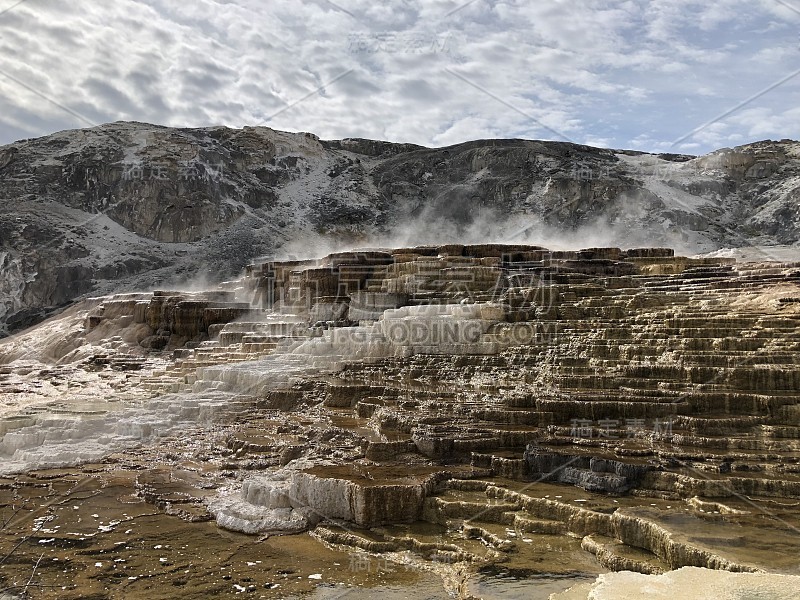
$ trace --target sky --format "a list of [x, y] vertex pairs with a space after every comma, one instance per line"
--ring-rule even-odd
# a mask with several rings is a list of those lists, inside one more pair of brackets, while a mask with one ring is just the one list
[[0, 143], [113, 121], [132, 120], [171, 126], [267, 126], [278, 130], [312, 132], [324, 139], [360, 137], [440, 147], [473, 139], [508, 138], [562, 140], [602, 147], [696, 154], [764, 139], [800, 138], [800, 0], [387, 0], [194, 0], [187, 2], [160, 0], [0, 0]]

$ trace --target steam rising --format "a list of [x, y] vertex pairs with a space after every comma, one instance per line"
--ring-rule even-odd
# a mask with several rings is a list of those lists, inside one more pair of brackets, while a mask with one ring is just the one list
[[314, 234], [293, 240], [277, 249], [274, 260], [317, 258], [332, 253], [358, 248], [391, 248], [423, 245], [500, 243], [537, 245], [557, 250], [612, 246], [626, 248], [642, 246], [662, 246], [674, 248], [678, 254], [692, 254], [719, 249], [706, 240], [696, 239], [668, 223], [653, 223], [653, 227], [645, 230], [640, 227], [644, 205], [629, 197], [617, 199], [615, 215], [602, 214], [575, 229], [566, 229], [546, 223], [541, 216], [533, 214], [504, 214], [487, 207], [482, 207], [462, 220], [450, 219], [432, 206], [424, 208], [421, 214], [389, 227], [387, 231], [376, 234], [343, 238]]

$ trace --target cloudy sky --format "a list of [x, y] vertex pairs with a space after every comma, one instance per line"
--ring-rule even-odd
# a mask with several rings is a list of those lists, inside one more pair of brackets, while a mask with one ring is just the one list
[[441, 146], [478, 138], [560, 139], [606, 147], [698, 153], [761, 139], [800, 138], [800, 0], [389, 0], [230, 0], [181, 2], [162, 0], [0, 0], [0, 144], [61, 130], [120, 120], [136, 120], [175, 126], [262, 125], [289, 131], [311, 131], [324, 138], [363, 137]]

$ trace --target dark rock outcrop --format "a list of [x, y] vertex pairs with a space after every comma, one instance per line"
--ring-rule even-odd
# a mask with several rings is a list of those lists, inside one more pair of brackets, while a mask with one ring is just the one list
[[544, 451], [535, 445], [527, 445], [524, 458], [530, 477], [538, 481], [547, 481], [571, 484], [589, 491], [614, 494], [623, 494], [639, 484], [647, 472], [652, 470], [653, 466], [632, 464], [610, 459], [571, 455]]

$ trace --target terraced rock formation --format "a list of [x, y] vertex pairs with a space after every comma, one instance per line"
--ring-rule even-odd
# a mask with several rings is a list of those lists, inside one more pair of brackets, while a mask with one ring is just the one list
[[[0, 346], [2, 398], [21, 396], [29, 407], [8, 405], [0, 426], [0, 489], [9, 490], [4, 505], [12, 507], [32, 478], [54, 494], [81, 473], [104, 486], [115, 482], [158, 514], [193, 523], [211, 519], [246, 547], [267, 542], [289, 550], [309, 535], [344, 567], [320, 574], [328, 584], [364, 586], [378, 563], [383, 581], [409, 585], [409, 573], [434, 573], [444, 582], [441, 592], [466, 597], [500, 597], [514, 590], [558, 592], [607, 570], [656, 575], [684, 567], [769, 574], [798, 574], [800, 476], [800, 263], [737, 263], [732, 259], [679, 257], [667, 248], [552, 250], [537, 246], [482, 244], [365, 250], [331, 254], [321, 260], [255, 263], [244, 276], [210, 292], [160, 292], [94, 298]], [[31, 390], [33, 383], [67, 376], [82, 384], [57, 396], [48, 386]], [[205, 593], [221, 584], [208, 569], [193, 581]], [[95, 374], [107, 383], [108, 397], [90, 396]], [[23, 561], [0, 572], [7, 581], [24, 574]], [[137, 578], [124, 586], [127, 594], [147, 594]], [[45, 539], [67, 540], [52, 533], [30, 539], [28, 553]], [[126, 507], [109, 501], [103, 508], [118, 516]], [[86, 585], [115, 581], [110, 572]]]

